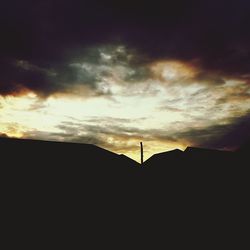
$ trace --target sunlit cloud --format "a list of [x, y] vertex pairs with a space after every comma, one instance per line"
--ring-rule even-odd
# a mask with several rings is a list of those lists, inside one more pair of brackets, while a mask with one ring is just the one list
[[224, 144], [216, 142], [214, 138], [222, 138], [237, 125], [242, 117], [248, 116], [250, 104], [250, 86], [242, 79], [232, 78], [216, 72], [206, 71], [194, 62], [175, 60], [143, 61], [139, 52], [131, 49], [124, 45], [103, 45], [86, 49], [76, 57], [72, 56], [61, 65], [52, 67], [42, 67], [23, 60], [16, 61], [16, 65], [21, 71], [38, 73], [46, 76], [46, 85], [35, 85], [23, 83], [23, 92], [18, 95], [4, 94], [0, 95], [0, 131], [2, 135], [16, 137], [95, 144], [115, 152], [125, 154], [139, 161], [139, 142], [143, 141], [145, 145], [145, 159], [155, 153], [176, 148], [184, 149], [189, 145], [222, 147], [226, 148]]
[[198, 69], [189, 65], [186, 63], [181, 62], [177, 61], [169, 61], [165, 60], [167, 61], [162, 61], [153, 63], [150, 67], [153, 73], [155, 78], [157, 78], [162, 82], [166, 83], [167, 84], [173, 84], [177, 83], [180, 84], [188, 82], [195, 77], [198, 73]]

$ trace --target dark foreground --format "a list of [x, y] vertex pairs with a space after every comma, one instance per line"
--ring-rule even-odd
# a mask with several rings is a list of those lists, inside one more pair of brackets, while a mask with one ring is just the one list
[[[234, 153], [202, 149], [189, 148], [184, 152], [177, 150], [155, 155], [147, 161], [142, 166], [127, 157], [113, 153], [92, 145], [20, 140], [0, 138], [1, 164], [0, 170], [1, 184], [1, 194], [2, 218], [7, 222], [3, 224], [5, 233], [14, 230], [13, 238], [9, 240], [10, 250], [12, 243], [20, 242], [20, 246], [26, 244], [34, 249], [38, 246], [46, 247], [48, 237], [55, 242], [65, 244], [66, 248], [75, 248], [73, 240], [67, 242], [67, 236], [83, 239], [81, 244], [90, 243], [93, 248], [101, 247], [131, 248], [131, 242], [136, 240], [132, 248], [141, 248], [145, 246], [155, 248], [163, 244], [175, 249], [192, 246], [201, 250], [205, 247], [222, 249], [226, 243], [239, 248], [243, 241], [238, 239], [248, 235], [244, 228], [248, 226], [249, 212], [249, 145], [244, 146]], [[215, 240], [221, 242], [215, 246]], [[58, 244], [50, 247], [57, 248]], [[235, 241], [233, 235], [237, 236]]]

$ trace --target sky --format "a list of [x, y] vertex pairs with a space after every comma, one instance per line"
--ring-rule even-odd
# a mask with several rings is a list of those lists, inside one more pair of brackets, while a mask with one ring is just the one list
[[178, 148], [183, 150], [188, 146], [202, 147], [226, 150], [234, 150], [250, 138], [250, 4], [248, 0], [227, 1], [223, 0], [211, 1], [196, 0], [154, 1], [98, 1], [62, 0], [24, 1], [11, 0], [1, 3], [0, 16], [0, 136], [94, 144], [117, 153], [122, 153], [139, 161], [140, 153], [140, 142], [143, 141], [145, 158], [149, 157], [153, 154]]

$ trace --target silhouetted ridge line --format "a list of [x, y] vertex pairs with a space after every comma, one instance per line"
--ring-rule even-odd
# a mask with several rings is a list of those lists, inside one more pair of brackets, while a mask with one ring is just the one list
[[150, 160], [150, 159], [159, 158], [172, 157], [179, 155], [183, 153], [184, 152], [179, 149], [173, 149], [175, 150], [165, 151], [167, 152], [162, 152], [155, 154], [149, 158], [146, 162]]
[[[17, 166], [22, 164], [27, 167], [31, 167], [35, 168], [42, 164], [44, 168], [48, 168], [52, 169], [61, 168], [69, 169], [79, 168], [83, 171], [90, 173], [91, 172], [106, 174], [116, 174], [128, 171], [133, 167], [140, 168], [140, 164], [126, 156], [117, 154], [92, 144], [85, 144], [65, 142], [46, 141], [25, 139], [0, 138], [0, 148], [3, 160], [7, 161], [9, 165]], [[242, 165], [246, 155], [250, 152], [249, 147], [250, 143], [247, 143], [234, 153], [229, 151], [224, 151], [213, 149], [209, 149], [193, 147], [188, 147], [183, 151], [176, 149], [155, 154], [142, 164], [146, 168], [150, 168], [155, 167], [157, 170], [169, 168], [173, 169], [178, 168], [190, 168], [211, 169], [216, 167], [218, 169], [228, 166], [232, 167], [238, 165]]]
[[[249, 173], [248, 154], [244, 154], [195, 148], [190, 147], [184, 151], [177, 149], [156, 154], [144, 162], [143, 166], [124, 155], [119, 155], [93, 145], [55, 142], [45, 142], [41, 141], [0, 138], [0, 151], [1, 155], [0, 176], [3, 184], [11, 197], [17, 193], [21, 198], [24, 194], [28, 194], [28, 202], [32, 203], [35, 196], [49, 197], [50, 201], [56, 199], [59, 195], [64, 202], [65, 194], [69, 200], [67, 204], [71, 204], [71, 197], [83, 203], [85, 208], [89, 204], [95, 204], [95, 208], [103, 207], [107, 202], [116, 208], [118, 198], [134, 211], [134, 203], [144, 200], [145, 204], [137, 211], [141, 211], [150, 204], [156, 205], [155, 198], [159, 196], [158, 201], [170, 204], [169, 197], [174, 197], [173, 202], [177, 199], [184, 199], [184, 203], [180, 207], [186, 208], [186, 199], [190, 199], [190, 195], [194, 195], [194, 202], [200, 203], [200, 199], [207, 196], [220, 200], [228, 195], [230, 201], [233, 194], [237, 199], [241, 195], [245, 201], [249, 190]], [[126, 204], [126, 199], [131, 199], [133, 197], [132, 202]]]
[[[22, 139], [0, 138], [0, 149], [2, 154], [2, 158], [10, 164], [17, 166], [16, 165], [24, 164], [24, 166], [32, 166], [37, 167], [42, 164], [44, 168], [50, 166], [51, 169], [59, 168], [72, 168], [81, 167], [82, 170], [90, 172], [93, 171], [112, 172], [112, 171], [116, 172], [123, 169], [134, 167], [139, 167], [138, 163], [128, 157], [122, 156], [92, 144], [86, 144], [63, 142], [56, 142], [37, 140]], [[30, 161], [32, 157], [33, 161]]]

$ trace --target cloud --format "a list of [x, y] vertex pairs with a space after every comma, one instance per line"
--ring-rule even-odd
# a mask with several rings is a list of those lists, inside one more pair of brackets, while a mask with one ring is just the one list
[[232, 122], [228, 124], [212, 127], [211, 126], [210, 131], [214, 133], [215, 136], [212, 136], [205, 141], [200, 140], [199, 144], [197, 145], [204, 147], [223, 149], [229, 149], [233, 150], [239, 148], [239, 146], [250, 140], [250, 114], [248, 111], [248, 114], [244, 116], [240, 117], [232, 118]]
[[31, 61], [14, 59], [3, 61], [2, 72], [0, 79], [0, 94], [5, 95], [11, 94], [16, 95], [22, 94], [28, 92], [32, 92], [42, 97], [46, 97], [50, 95], [61, 93], [85, 96], [112, 96], [111, 85], [117, 84], [119, 85], [130, 84], [146, 80], [150, 73], [149, 69], [139, 62], [139, 56], [135, 51], [131, 51], [123, 45], [102, 45], [102, 46], [79, 49], [77, 56], [72, 54], [69, 58], [66, 58], [62, 61], [51, 62], [46, 67], [35, 63]]
[[46, 103], [42, 100], [41, 99], [37, 99], [29, 106], [28, 110], [31, 111], [38, 111], [44, 109], [48, 108], [47, 107]]
[[[139, 82], [152, 77], [144, 64], [162, 61], [177, 61], [185, 63], [195, 62], [196, 68], [201, 69], [193, 80], [217, 84], [224, 84], [225, 77], [241, 79], [249, 83], [250, 79], [249, 69], [250, 37], [248, 30], [250, 19], [249, 13], [250, 5], [248, 1], [241, 0], [237, 1], [203, 1], [193, 0], [188, 2], [183, 0], [163, 2], [159, 0], [150, 5], [140, 1], [131, 3], [130, 2], [117, 4], [113, 1], [101, 1], [95, 0], [88, 3], [77, 0], [72, 2], [65, 0], [59, 1], [23, 1], [21, 5], [19, 0], [3, 3], [1, 9], [0, 74], [0, 91], [2, 95], [22, 93], [24, 91], [32, 91], [44, 96], [59, 92], [69, 92], [69, 89], [79, 84], [87, 85], [91, 89], [96, 89], [96, 83], [108, 76], [117, 77], [125, 82]], [[116, 50], [109, 44], [121, 44], [132, 50], [130, 52], [124, 49]], [[183, 74], [178, 81], [186, 80]], [[99, 48], [99, 54], [94, 50], [89, 48]], [[135, 51], [141, 56], [136, 59]], [[73, 67], [78, 64], [85, 67]], [[101, 48], [104, 43], [106, 48]], [[105, 92], [97, 92], [105, 95]], [[111, 66], [115, 67], [113, 72]]]
[[66, 133], [67, 130], [62, 132], [52, 132], [40, 131], [33, 129], [35, 130], [25, 132], [23, 135], [23, 138], [34, 139], [38, 139], [48, 141], [61, 141], [65, 142], [82, 143], [92, 144], [96, 145], [100, 145], [102, 144], [102, 140], [92, 135], [92, 134], [88, 136], [89, 135], [80, 135], [71, 131], [70, 133], [68, 132]]
[[[144, 141], [146, 158], [157, 152], [166, 151], [176, 148], [184, 149], [188, 146], [196, 146], [201, 147], [233, 150], [250, 138], [250, 125], [249, 112], [238, 116], [227, 117], [223, 119], [213, 121], [210, 123], [205, 122], [197, 123], [195, 119], [185, 122], [186, 123], [176, 121], [157, 128], [150, 128], [135, 126], [133, 119], [127, 119], [107, 117], [94, 117], [84, 120], [70, 119], [63, 121], [55, 127], [57, 131], [43, 131], [34, 129], [28, 130], [22, 134], [22, 138], [38, 139], [56, 141], [64, 141], [68, 142], [93, 144], [118, 153], [124, 153], [135, 159], [139, 158], [139, 142]], [[138, 118], [144, 120], [145, 118]], [[145, 122], [150, 121], [146, 119]]]
[[242, 116], [237, 117], [233, 117], [225, 119], [225, 122], [221, 121], [216, 124], [200, 127], [190, 126], [183, 129], [179, 131], [170, 131], [169, 136], [164, 135], [163, 131], [158, 131], [154, 136], [160, 141], [183, 141], [187, 143], [187, 145], [208, 148], [214, 148], [221, 149], [234, 150], [238, 148], [242, 144], [250, 139], [250, 117], [249, 112]]
[[217, 100], [217, 105], [220, 105], [224, 103], [229, 103], [233, 105], [233, 104], [242, 103], [246, 102], [250, 100], [250, 85], [241, 82], [235, 83], [237, 84], [230, 82], [227, 87], [223, 88], [222, 88], [224, 92], [224, 96], [223, 96]]
[[215, 86], [222, 85], [226, 83], [225, 76], [219, 72], [213, 71], [207, 71], [202, 68], [196, 61], [185, 62], [174, 60], [164, 60], [160, 61], [156, 61], [150, 64], [150, 71], [151, 69], [153, 79], [157, 79], [161, 83], [169, 86], [174, 85], [180, 85], [184, 86], [192, 84], [198, 84], [211, 86]]
[[[115, 152], [123, 152], [132, 151], [138, 147], [138, 142], [142, 140], [147, 138], [146, 130], [136, 128], [129, 125], [134, 120], [126, 119], [105, 117], [101, 118], [94, 117], [83, 121], [71, 119], [67, 121], [61, 122], [57, 127], [58, 132], [40, 131], [35, 129], [27, 131], [23, 134], [22, 138], [39, 139], [55, 141], [62, 141], [78, 143], [88, 143], [97, 145], [105, 148]], [[143, 117], [138, 119], [144, 119]]]

